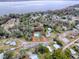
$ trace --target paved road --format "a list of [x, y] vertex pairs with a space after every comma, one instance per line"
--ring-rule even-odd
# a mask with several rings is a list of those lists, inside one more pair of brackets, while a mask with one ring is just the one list
[[39, 44], [44, 44], [46, 46], [50, 43], [48, 42], [28, 42], [23, 40], [19, 40], [21, 44], [20, 46], [16, 47], [17, 48], [15, 49], [20, 48], [22, 47], [26, 49], [33, 48], [39, 46]]
[[64, 42], [64, 44], [68, 44], [70, 41], [70, 40], [66, 38], [66, 37], [69, 32], [68, 30], [67, 32], [65, 32], [61, 34], [58, 35], [59, 37], [58, 36], [59, 40]]
[[63, 47], [62, 51], [64, 51], [69, 47], [75, 43], [75, 42], [79, 40], [79, 38], [71, 42], [65, 46]]

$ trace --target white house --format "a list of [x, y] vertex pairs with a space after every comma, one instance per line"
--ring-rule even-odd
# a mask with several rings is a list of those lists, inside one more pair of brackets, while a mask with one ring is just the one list
[[76, 51], [72, 49], [70, 49], [72, 55], [76, 54]]
[[33, 59], [39, 59], [37, 55], [38, 54], [32, 54], [28, 56], [30, 57], [28, 58]]
[[4, 55], [4, 53], [1, 53], [0, 55], [0, 59], [3, 59]]
[[15, 46], [17, 44], [15, 43], [17, 42], [13, 41], [9, 43], [11, 44], [9, 45]]
[[15, 46], [16, 45], [16, 41], [8, 41], [4, 44], [9, 45]]
[[56, 48], [55, 49], [61, 48], [61, 46], [57, 44], [52, 45]]
[[66, 44], [70, 42], [69, 39], [65, 38], [62, 38], [62, 41]]
[[52, 29], [50, 28], [48, 28], [46, 36], [47, 37], [51, 36], [51, 33]]

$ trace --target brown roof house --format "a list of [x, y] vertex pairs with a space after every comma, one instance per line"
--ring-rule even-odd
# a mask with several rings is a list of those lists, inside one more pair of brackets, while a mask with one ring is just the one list
[[44, 29], [42, 24], [37, 23], [34, 27], [34, 29], [32, 33], [32, 41], [35, 42], [46, 42], [47, 41], [47, 37], [46, 39]]

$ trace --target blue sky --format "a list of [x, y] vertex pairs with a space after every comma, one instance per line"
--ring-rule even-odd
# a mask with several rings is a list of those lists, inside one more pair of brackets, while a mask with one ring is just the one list
[[24, 13], [36, 11], [41, 11], [52, 10], [65, 8], [72, 5], [79, 4], [79, 1], [65, 1], [61, 0], [63, 1], [27, 1], [13, 2], [0, 2], [0, 15], [4, 14], [15, 13]]
[[1, 2], [10, 1], [79, 1], [79, 0], [0, 0]]

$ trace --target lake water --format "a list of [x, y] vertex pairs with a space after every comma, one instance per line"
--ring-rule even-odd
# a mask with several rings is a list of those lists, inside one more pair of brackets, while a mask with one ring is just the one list
[[79, 4], [79, 1], [23, 1], [19, 2], [0, 2], [0, 15], [2, 15], [12, 13], [25, 13], [37, 11], [43, 11], [50, 10], [61, 9], [71, 5], [78, 4]]

